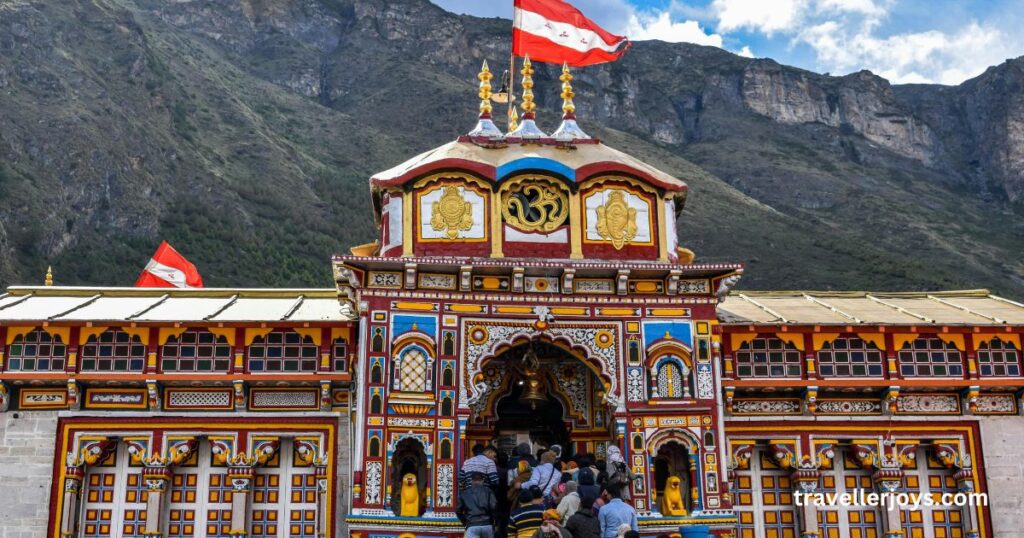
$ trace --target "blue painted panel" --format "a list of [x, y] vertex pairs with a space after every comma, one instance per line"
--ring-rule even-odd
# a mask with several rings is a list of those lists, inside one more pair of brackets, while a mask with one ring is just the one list
[[576, 174], [575, 170], [557, 161], [549, 159], [537, 157], [525, 157], [500, 165], [497, 169], [497, 177], [499, 181], [514, 173], [525, 170], [541, 170], [562, 176], [572, 182], [576, 182]]
[[435, 340], [437, 336], [437, 318], [433, 316], [426, 316], [412, 315], [396, 314], [392, 316], [393, 336], [395, 338], [414, 329], [411, 327], [415, 324], [417, 327], [417, 331], [428, 335]]
[[662, 322], [643, 322], [643, 335], [645, 348], [653, 342], [664, 338], [666, 332], [692, 350], [693, 343], [692, 328], [691, 322], [687, 321], [668, 321]]

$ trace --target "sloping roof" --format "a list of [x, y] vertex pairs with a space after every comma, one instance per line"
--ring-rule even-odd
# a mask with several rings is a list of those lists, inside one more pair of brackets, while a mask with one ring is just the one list
[[390, 169], [374, 175], [370, 181], [372, 186], [399, 185], [428, 173], [446, 168], [461, 168], [475, 172], [493, 181], [520, 170], [547, 169], [561, 174], [573, 181], [579, 181], [596, 174], [621, 172], [635, 175], [657, 186], [674, 191], [686, 190], [687, 186], [683, 181], [627, 154], [596, 141], [579, 142], [571, 149], [551, 143], [534, 143], [526, 144], [511, 142], [501, 147], [485, 147], [462, 138], [418, 155]]
[[723, 323], [750, 324], [852, 325], [857, 324], [880, 325], [1011, 325], [1024, 324], [1024, 305], [992, 294], [987, 290], [967, 290], [963, 291], [927, 292], [842, 292], [788, 291], [734, 291], [718, 307], [718, 317]]
[[181, 289], [54, 287], [10, 287], [6, 295], [0, 296], [0, 323], [39, 321], [158, 322], [206, 323], [213, 322], [272, 322], [276, 321], [299, 322], [315, 322], [350, 321], [356, 319], [350, 307], [339, 302], [335, 289], [227, 289], [223, 288]]

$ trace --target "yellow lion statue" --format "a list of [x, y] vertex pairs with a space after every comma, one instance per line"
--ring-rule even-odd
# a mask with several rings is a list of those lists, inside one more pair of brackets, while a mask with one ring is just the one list
[[407, 517], [418, 517], [420, 505], [419, 492], [417, 485], [417, 479], [415, 475], [411, 473], [406, 473], [402, 479], [400, 497], [400, 508], [399, 515]]
[[661, 507], [661, 514], [671, 516], [685, 516], [687, 513], [685, 506], [681, 489], [681, 481], [679, 477], [673, 476], [668, 478], [662, 498]]

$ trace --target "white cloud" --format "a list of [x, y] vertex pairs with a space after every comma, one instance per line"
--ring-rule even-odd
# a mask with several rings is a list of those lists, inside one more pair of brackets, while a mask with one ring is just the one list
[[656, 14], [632, 14], [624, 32], [633, 40], [648, 40], [655, 39], [670, 42], [684, 42], [717, 47], [721, 48], [723, 43], [722, 35], [716, 34], [707, 34], [697, 21], [689, 20], [682, 22], [674, 22], [668, 12], [663, 12]]
[[803, 12], [808, 6], [808, 0], [714, 0], [711, 7], [718, 18], [717, 31], [724, 33], [745, 29], [759, 31], [769, 35], [794, 29], [801, 21]]
[[822, 68], [836, 72], [848, 72], [865, 68], [895, 83], [926, 83], [957, 84], [982, 72], [985, 68], [1013, 55], [1010, 45], [1014, 41], [997, 29], [972, 22], [952, 34], [935, 31], [898, 34], [882, 37], [873, 34], [874, 25], [865, 23], [854, 30], [835, 21], [825, 21], [799, 33], [797, 39], [807, 44], [813, 49]]
[[755, 57], [750, 47], [748, 46], [743, 46], [741, 50], [734, 53], [740, 56], [748, 58], [753, 58]]

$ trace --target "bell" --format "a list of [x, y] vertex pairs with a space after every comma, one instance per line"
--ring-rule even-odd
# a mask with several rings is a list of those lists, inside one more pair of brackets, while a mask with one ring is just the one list
[[547, 404], [548, 400], [547, 396], [543, 393], [543, 384], [537, 372], [528, 370], [525, 374], [524, 384], [525, 386], [518, 400], [521, 403], [529, 405], [532, 411]]
[[515, 95], [510, 95], [509, 86], [510, 77], [507, 69], [503, 74], [501, 87], [498, 91], [491, 94], [491, 101], [500, 104], [507, 104], [511, 98], [513, 103], [515, 100]]

